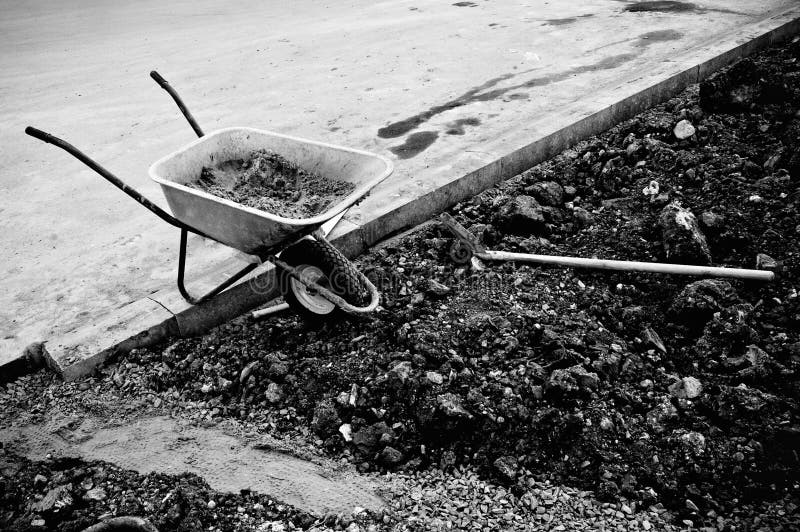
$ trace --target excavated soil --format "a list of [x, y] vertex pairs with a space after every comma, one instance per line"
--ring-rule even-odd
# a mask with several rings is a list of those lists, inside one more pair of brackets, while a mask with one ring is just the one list
[[240, 159], [224, 161], [212, 167], [204, 167], [198, 180], [187, 185], [219, 197], [274, 214], [290, 218], [305, 218], [312, 217], [323, 212], [356, 189], [354, 184], [329, 178], [308, 172], [276, 153], [262, 150], [254, 152], [247, 160]]
[[[132, 397], [146, 395], [203, 424], [245, 419], [275, 437], [303, 439], [331, 457], [355, 463], [361, 471], [393, 472], [428, 482], [412, 498], [391, 503], [419, 528], [436, 529], [431, 516], [454, 528], [512, 529], [517, 522], [502, 509], [534, 498], [531, 529], [554, 529], [553, 514], [533, 488], [553, 482], [589, 492], [609, 505], [601, 508], [603, 519], [617, 519], [610, 528], [647, 530], [638, 511], [670, 523], [657, 529], [750, 530], [797, 530], [800, 526], [800, 377], [800, 255], [800, 41], [745, 60], [684, 93], [450, 210], [452, 214], [490, 249], [616, 259], [686, 262], [743, 268], [768, 267], [781, 273], [773, 283], [548, 268], [496, 262], [482, 268], [458, 266], [450, 259], [452, 236], [435, 222], [382, 245], [357, 261], [383, 291], [382, 310], [360, 321], [339, 322], [314, 330], [291, 314], [260, 322], [239, 318], [203, 336], [129, 354], [92, 383], [99, 388], [117, 386]], [[477, 481], [467, 470], [504, 487], [479, 503], [465, 503]], [[29, 478], [6, 476], [10, 492], [28, 489]], [[606, 521], [595, 520], [589, 528], [606, 529]]]

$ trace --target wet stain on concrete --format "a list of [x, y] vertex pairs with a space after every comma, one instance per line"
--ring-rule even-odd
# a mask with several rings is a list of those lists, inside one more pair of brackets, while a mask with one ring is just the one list
[[447, 124], [448, 129], [446, 131], [447, 134], [452, 135], [464, 135], [465, 133], [466, 126], [477, 126], [481, 123], [479, 119], [473, 117], [456, 120]]
[[628, 12], [639, 13], [657, 12], [655, 13], [699, 13], [716, 12], [734, 14], [743, 14], [743, 13], [726, 9], [712, 8], [705, 8], [689, 2], [684, 2], [672, 0], [654, 0], [650, 1], [639, 2], [628, 5], [624, 10]]
[[461, 7], [477, 7], [478, 4], [468, 1], [460, 1], [462, 2], [457, 2], [451, 5]]
[[544, 25], [556, 26], [560, 26], [567, 25], [577, 22], [580, 18], [588, 18], [594, 16], [593, 14], [586, 14], [584, 15], [555, 19], [549, 19], [544, 21]]
[[642, 47], [647, 47], [657, 43], [678, 40], [684, 35], [676, 30], [668, 30], [662, 30], [654, 31], [643, 34], [638, 37], [637, 46]]
[[381, 138], [395, 138], [403, 135], [415, 129], [432, 118], [446, 111], [476, 102], [482, 102], [494, 100], [502, 97], [506, 94], [523, 89], [544, 86], [562, 81], [581, 73], [612, 69], [637, 57], [637, 53], [624, 53], [605, 58], [595, 63], [569, 69], [565, 71], [531, 79], [508, 87], [498, 88], [492, 88], [500, 83], [514, 77], [531, 71], [526, 71], [519, 74], [507, 74], [492, 79], [443, 104], [434, 106], [425, 111], [379, 129], [377, 134]]
[[481, 101], [480, 96], [481, 92], [515, 76], [517, 74], [507, 74], [494, 78], [469, 90], [460, 96], [443, 104], [434, 106], [423, 112], [400, 121], [388, 125], [378, 130], [378, 136], [382, 138], [395, 138], [403, 135], [411, 131], [435, 116], [449, 110], [477, 101]]
[[657, 0], [655, 1], [649, 1], [639, 2], [628, 6], [625, 10], [629, 12], [689, 12], [697, 10], [699, 7], [692, 3], [667, 0]]
[[388, 148], [390, 151], [397, 155], [399, 159], [409, 159], [414, 157], [432, 145], [438, 137], [438, 133], [434, 131], [424, 131], [410, 135], [406, 140], [404, 144]]

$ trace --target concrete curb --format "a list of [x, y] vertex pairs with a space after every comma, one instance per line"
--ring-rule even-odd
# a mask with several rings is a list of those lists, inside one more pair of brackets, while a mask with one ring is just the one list
[[[675, 95], [690, 85], [702, 80], [713, 72], [738, 60], [800, 33], [800, 18], [792, 18], [782, 23], [778, 22], [798, 15], [795, 7], [750, 27], [762, 33], [733, 36], [711, 50], [689, 50], [691, 54], [712, 53], [712, 57], [677, 73], [652, 73], [649, 78], [665, 74], [665, 78], [653, 84], [648, 80], [636, 80], [645, 86], [618, 101], [611, 97], [604, 107], [520, 147], [474, 171], [456, 177], [443, 186], [364, 222], [360, 225], [344, 220], [331, 235], [331, 240], [349, 257], [356, 256], [375, 243], [404, 229], [418, 224], [457, 203], [554, 156], [579, 141], [597, 134]], [[246, 280], [204, 305], [170, 310], [173, 306], [162, 303], [164, 299], [175, 300], [175, 290], [166, 291], [158, 297], [144, 298], [112, 312], [99, 321], [69, 335], [46, 347], [45, 354], [48, 364], [69, 381], [86, 375], [119, 353], [155, 344], [171, 336], [189, 336], [201, 333], [276, 297], [273, 269], [268, 269], [256, 277]], [[733, 47], [725, 49], [732, 40], [740, 42]], [[0, 368], [0, 375], [5, 374], [7, 364]], [[764, 31], [771, 23], [779, 26]]]

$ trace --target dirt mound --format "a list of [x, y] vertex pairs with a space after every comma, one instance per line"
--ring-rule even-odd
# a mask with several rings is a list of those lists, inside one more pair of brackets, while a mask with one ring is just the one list
[[[456, 267], [449, 259], [450, 235], [434, 225], [361, 258], [360, 265], [382, 289], [385, 311], [369, 321], [310, 332], [290, 316], [259, 325], [236, 321], [199, 339], [179, 341], [166, 355], [157, 350], [128, 357], [140, 365], [165, 364], [171, 368], [159, 378], [192, 398], [229, 406], [290, 433], [311, 422], [316, 409], [347, 428], [350, 443], [332, 423], [315, 423], [323, 449], [351, 460], [363, 470], [390, 468], [449, 468], [462, 463], [483, 467], [483, 471], [521, 489], [528, 476], [545, 476], [593, 490], [604, 499], [668, 504], [678, 521], [718, 526], [716, 516], [753, 513], [760, 504], [788, 497], [800, 472], [800, 464], [790, 451], [799, 441], [800, 300], [797, 296], [800, 193], [788, 170], [792, 126], [800, 109], [800, 100], [789, 90], [779, 102], [756, 97], [743, 112], [741, 105], [705, 110], [695, 86], [683, 94], [451, 210], [455, 217], [493, 249], [651, 261], [667, 261], [669, 232], [658, 223], [666, 207], [677, 201], [713, 264], [752, 268], [759, 253], [767, 253], [785, 265], [784, 275], [772, 285], [731, 282], [703, 308], [694, 279], [649, 275], [542, 269], [497, 262], [480, 272]], [[751, 59], [783, 80], [798, 72], [798, 42]], [[200, 387], [221, 377], [235, 382], [241, 369], [255, 360], [259, 367], [237, 387], [200, 392]], [[283, 390], [281, 404], [271, 405], [262, 397], [270, 384]], [[431, 279], [450, 290], [431, 294]], [[289, 406], [296, 414], [291, 420], [276, 413]], [[543, 182], [559, 193], [543, 196]]]
[[290, 218], [309, 218], [321, 213], [356, 189], [354, 184], [329, 178], [308, 172], [276, 153], [261, 150], [253, 153], [245, 160], [239, 159], [224, 161], [212, 167], [204, 167], [198, 180], [186, 185], [219, 197], [274, 214]]

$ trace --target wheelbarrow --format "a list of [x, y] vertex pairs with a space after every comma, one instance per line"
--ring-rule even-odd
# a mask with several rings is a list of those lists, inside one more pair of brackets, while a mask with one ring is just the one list
[[[177, 282], [178, 290], [187, 302], [197, 305], [208, 301], [251, 273], [260, 263], [269, 262], [275, 265], [278, 287], [288, 305], [306, 318], [312, 320], [326, 319], [340, 313], [359, 314], [373, 311], [379, 303], [379, 290], [338, 249], [328, 242], [322, 229], [324, 223], [334, 221], [393, 171], [391, 160], [377, 154], [246, 127], [224, 128], [205, 135], [171, 84], [153, 70], [150, 75], [173, 99], [199, 138], [195, 141], [154, 163], [149, 169], [150, 178], [160, 184], [172, 214], [162, 209], [69, 143], [33, 127], [26, 127], [26, 134], [65, 150], [166, 222], [180, 229], [180, 240]], [[356, 189], [318, 215], [307, 218], [288, 218], [250, 207], [186, 186], [199, 178], [203, 168], [218, 162], [234, 159], [245, 159], [256, 150], [266, 150], [280, 155], [307, 171], [354, 184]], [[188, 237], [189, 232], [208, 238], [257, 258], [215, 288], [200, 297], [192, 297], [185, 287], [185, 275]]]

